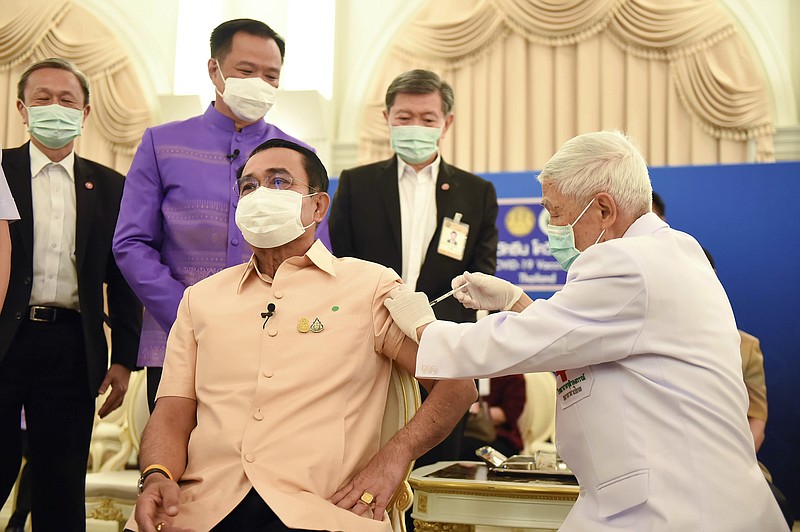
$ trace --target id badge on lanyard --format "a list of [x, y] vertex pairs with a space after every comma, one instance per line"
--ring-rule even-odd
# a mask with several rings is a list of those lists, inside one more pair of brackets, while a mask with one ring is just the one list
[[444, 217], [438, 247], [438, 253], [445, 256], [461, 261], [464, 256], [469, 230], [469, 225], [461, 222], [462, 214], [457, 212], [453, 218]]

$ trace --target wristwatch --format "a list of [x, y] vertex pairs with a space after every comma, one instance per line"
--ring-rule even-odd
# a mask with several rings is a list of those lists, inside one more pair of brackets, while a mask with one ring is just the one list
[[171, 479], [171, 475], [165, 470], [160, 468], [151, 466], [144, 471], [139, 478], [137, 485], [138, 489], [138, 493], [140, 494], [143, 492], [145, 479], [152, 474], [157, 473], [164, 475], [166, 478]]

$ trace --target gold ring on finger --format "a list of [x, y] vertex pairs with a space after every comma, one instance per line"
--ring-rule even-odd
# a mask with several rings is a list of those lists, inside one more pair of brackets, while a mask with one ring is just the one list
[[371, 506], [373, 503], [375, 498], [373, 494], [367, 491], [364, 491], [361, 496], [359, 500], [368, 506]]

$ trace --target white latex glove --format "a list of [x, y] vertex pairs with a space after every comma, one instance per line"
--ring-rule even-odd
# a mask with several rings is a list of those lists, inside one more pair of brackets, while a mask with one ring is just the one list
[[454, 296], [465, 308], [480, 310], [508, 310], [517, 302], [523, 293], [522, 289], [509, 282], [487, 274], [477, 272], [473, 273], [466, 272], [454, 278], [451, 283], [451, 288], [457, 288], [467, 282], [470, 284], [463, 289], [455, 292]]
[[436, 320], [434, 313], [425, 294], [420, 292], [416, 292], [408, 285], [401, 285], [389, 292], [389, 297], [383, 303], [389, 311], [395, 323], [406, 335], [418, 343], [417, 328]]

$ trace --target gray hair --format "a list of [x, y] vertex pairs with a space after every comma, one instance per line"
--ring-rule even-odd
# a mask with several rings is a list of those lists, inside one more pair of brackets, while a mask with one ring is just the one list
[[32, 73], [38, 70], [49, 68], [64, 70], [75, 75], [81, 87], [84, 98], [84, 106], [89, 105], [90, 95], [88, 80], [84, 73], [77, 68], [74, 63], [68, 60], [60, 58], [48, 58], [31, 65], [24, 71], [17, 85], [17, 98], [24, 103], [24, 92], [29, 78]]
[[445, 117], [449, 115], [452, 110], [454, 103], [454, 96], [452, 87], [435, 73], [431, 71], [420, 69], [415, 69], [401, 74], [394, 79], [387, 90], [385, 99], [386, 111], [390, 110], [398, 93], [426, 94], [438, 92], [442, 99], [442, 109]]
[[639, 150], [626, 135], [618, 131], [601, 131], [579, 135], [566, 142], [545, 165], [538, 177], [540, 184], [546, 181], [553, 184], [559, 192], [580, 202], [587, 201], [596, 194], [602, 192], [608, 193], [615, 201], [621, 212], [633, 217], [637, 217], [651, 210], [652, 188], [645, 159]]

